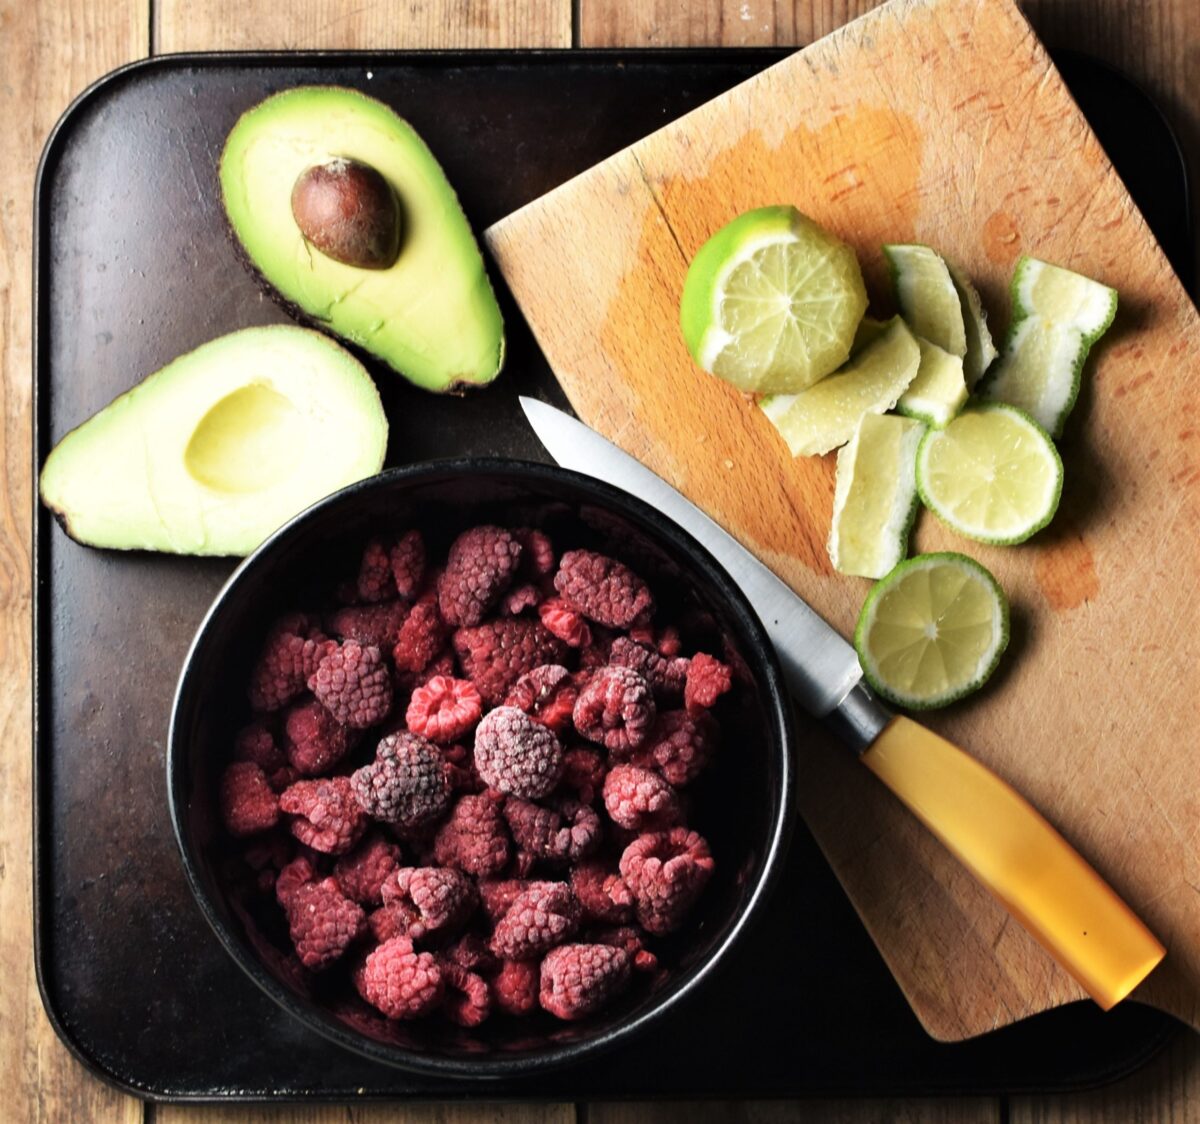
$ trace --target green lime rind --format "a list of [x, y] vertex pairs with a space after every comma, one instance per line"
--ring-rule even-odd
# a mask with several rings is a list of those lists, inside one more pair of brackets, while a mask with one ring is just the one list
[[922, 244], [886, 244], [882, 248], [887, 261], [900, 311], [915, 334], [929, 340], [944, 350], [961, 357], [967, 353], [967, 335], [960, 296], [946, 263], [930, 246]]
[[963, 525], [929, 486], [928, 459], [938, 441], [953, 439], [952, 425], [940, 430], [928, 429], [917, 452], [916, 473], [917, 489], [924, 506], [949, 528], [969, 539], [991, 545], [1009, 546], [1025, 542], [1053, 520], [1060, 502], [1064, 475], [1062, 460], [1048, 433], [1026, 412], [1006, 403], [976, 400], [958, 416], [985, 413], [1004, 413], [1026, 424], [1030, 430], [1030, 436], [1042, 443], [1044, 451], [1055, 467], [1054, 486], [1042, 509], [1034, 514], [1018, 533], [1007, 535], [983, 533]]
[[968, 400], [968, 392], [964, 374], [964, 361], [923, 338], [917, 338], [921, 356], [917, 374], [896, 403], [896, 412], [935, 428], [943, 428], [957, 416]]
[[968, 390], [973, 390], [981, 378], [999, 354], [987, 325], [987, 315], [978, 292], [967, 276], [954, 263], [947, 260], [946, 265], [952, 281], [960, 299], [966, 339], [966, 352], [963, 358], [964, 376]]
[[[918, 711], [942, 708], [960, 700], [977, 691], [990, 679], [1008, 645], [1010, 637], [1010, 610], [1006, 595], [994, 576], [976, 560], [957, 552], [933, 552], [902, 561], [872, 587], [859, 614], [854, 634], [854, 644], [865, 679], [879, 696], [904, 709]], [[868, 641], [883, 598], [906, 576], [919, 569], [949, 564], [967, 570], [991, 592], [994, 606], [995, 619], [993, 623], [994, 639], [985, 659], [981, 660], [970, 678], [948, 690], [932, 696], [915, 696], [898, 689], [885, 678], [871, 656]]]

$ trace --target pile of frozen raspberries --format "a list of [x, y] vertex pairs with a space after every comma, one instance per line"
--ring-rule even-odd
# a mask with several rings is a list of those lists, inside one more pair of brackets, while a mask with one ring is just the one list
[[304, 974], [342, 965], [361, 997], [390, 1020], [435, 1015], [472, 1028], [497, 1012], [519, 1017], [541, 1008], [566, 1021], [590, 1015], [630, 986], [635, 972], [662, 982], [653, 940], [681, 929], [713, 873], [714, 861], [705, 839], [687, 826], [688, 787], [712, 759], [720, 734], [712, 708], [733, 685], [730, 664], [702, 651], [685, 655], [678, 625], [656, 621], [654, 599], [648, 585], [621, 561], [581, 548], [557, 555], [545, 532], [486, 525], [459, 534], [440, 568], [431, 564], [421, 532], [368, 543], [356, 578], [331, 594], [328, 613], [288, 615], [273, 625], [252, 672], [247, 694], [255, 716], [236, 736], [232, 761], [220, 777], [219, 809], [256, 894], [274, 895]]

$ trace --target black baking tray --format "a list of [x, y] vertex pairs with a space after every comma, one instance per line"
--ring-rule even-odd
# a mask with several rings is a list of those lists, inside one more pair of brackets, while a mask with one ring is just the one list
[[[57, 1032], [89, 1069], [125, 1089], [157, 1100], [222, 1099], [781, 1097], [1067, 1090], [1111, 1080], [1145, 1063], [1175, 1032], [1173, 1020], [1131, 1002], [1107, 1015], [1080, 1003], [960, 1045], [938, 1045], [923, 1032], [810, 836], [799, 829], [778, 892], [732, 962], [653, 1034], [597, 1061], [535, 1079], [457, 1085], [388, 1068], [340, 1050], [290, 1019], [237, 970], [208, 929], [186, 886], [168, 819], [163, 754], [173, 686], [191, 635], [233, 562], [93, 551], [75, 545], [40, 508], [35, 515], [35, 951], [43, 1001]], [[151, 371], [221, 332], [288, 319], [244, 270], [224, 230], [214, 170], [224, 137], [240, 112], [276, 90], [307, 82], [361, 87], [409, 117], [442, 162], [477, 230], [784, 55], [782, 51], [670, 51], [174, 55], [134, 64], [102, 80], [71, 106], [47, 144], [38, 178], [35, 221], [35, 455], [39, 464], [60, 436]], [[508, 294], [499, 286], [509, 328], [509, 368], [495, 388], [465, 399], [435, 398], [377, 371], [391, 425], [390, 465], [465, 453], [546, 458], [517, 411], [519, 392], [564, 404], [561, 393]], [[1063, 55], [1059, 65], [1186, 284], [1193, 254], [1183, 167], [1175, 142], [1151, 102], [1118, 74], [1078, 56]]]

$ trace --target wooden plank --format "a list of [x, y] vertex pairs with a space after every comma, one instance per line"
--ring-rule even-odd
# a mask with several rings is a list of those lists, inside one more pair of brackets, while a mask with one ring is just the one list
[[466, 1104], [449, 1103], [405, 1105], [399, 1104], [241, 1106], [237, 1107], [185, 1106], [159, 1105], [154, 1109], [153, 1124], [215, 1124], [219, 1121], [229, 1121], [238, 1124], [575, 1124], [576, 1114], [574, 1105]]
[[876, 1121], [886, 1121], [890, 1124], [999, 1124], [1001, 1117], [999, 1102], [990, 1098], [907, 1098], [903, 1099], [777, 1101], [620, 1103], [589, 1105], [586, 1124], [791, 1124], [800, 1120], [824, 1124], [865, 1124]]
[[159, 0], [154, 9], [154, 46], [156, 53], [201, 50], [307, 49], [376, 49], [570, 47], [572, 23], [571, 0], [416, 0], [400, 5], [384, 0], [350, 4], [339, 0], [284, 0], [256, 6], [250, 19], [243, 0], [207, 0], [203, 4], [185, 0]]
[[142, 1104], [97, 1081], [68, 1053], [46, 1019], [34, 977], [31, 920], [31, 660], [30, 637], [31, 585], [31, 221], [34, 168], [48, 132], [71, 99], [101, 74], [146, 52], [148, 41], [148, 0], [63, 0], [38, 4], [6, 0], [0, 3], [0, 87], [5, 125], [0, 131], [0, 389], [3, 396], [0, 457], [4, 475], [0, 498], [0, 825], [0, 974], [0, 1089], [4, 1089], [5, 1120], [141, 1122]]

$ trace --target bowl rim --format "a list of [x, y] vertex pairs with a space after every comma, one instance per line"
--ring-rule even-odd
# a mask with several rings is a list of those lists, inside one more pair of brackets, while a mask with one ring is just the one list
[[[205, 919], [227, 953], [245, 974], [282, 1009], [307, 1027], [344, 1048], [381, 1063], [433, 1077], [470, 1080], [512, 1078], [545, 1072], [597, 1055], [638, 1034], [694, 992], [712, 974], [762, 913], [762, 905], [777, 886], [795, 822], [796, 808], [793, 772], [794, 719], [778, 656], [756, 611], [726, 570], [692, 534], [640, 498], [596, 478], [557, 465], [499, 457], [462, 457], [388, 469], [342, 488], [301, 511], [276, 530], [236, 567], [214, 598], [196, 630], [183, 661], [172, 703], [165, 759], [169, 816], [189, 889]], [[453, 1057], [430, 1054], [380, 1042], [351, 1030], [334, 1017], [302, 1002], [265, 969], [245, 938], [233, 933], [211, 900], [184, 828], [188, 794], [180, 762], [183, 756], [180, 715], [198, 689], [193, 672], [213, 621], [221, 614], [235, 587], [275, 552], [279, 545], [331, 508], [366, 492], [443, 477], [504, 475], [521, 481], [573, 486], [611, 508], [640, 520], [669, 542], [674, 539], [687, 550], [689, 560], [715, 586], [751, 642], [762, 672], [764, 709], [778, 736], [780, 765], [779, 799], [773, 802], [762, 865], [744, 905], [706, 959], [660, 993], [644, 1010], [590, 1038], [524, 1053]]]

